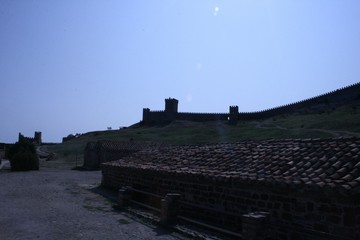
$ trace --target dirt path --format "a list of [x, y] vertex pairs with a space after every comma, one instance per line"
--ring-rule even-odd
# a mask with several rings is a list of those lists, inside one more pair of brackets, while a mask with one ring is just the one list
[[162, 229], [145, 225], [126, 215], [113, 209], [112, 202], [91, 190], [98, 186], [101, 180], [101, 171], [94, 171], [90, 172], [42, 167], [40, 171], [22, 172], [12, 172], [5, 170], [0, 171], [0, 240], [15, 239], [50, 239], [54, 240], [61, 239], [156, 239], [172, 240], [180, 238]]

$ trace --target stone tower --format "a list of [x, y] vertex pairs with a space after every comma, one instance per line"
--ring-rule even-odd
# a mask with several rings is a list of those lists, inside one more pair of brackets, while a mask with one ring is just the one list
[[169, 99], [165, 99], [165, 108], [164, 115], [165, 113], [163, 120], [165, 122], [170, 122], [176, 120], [176, 119], [178, 112], [178, 100], [174, 98], [167, 98]]
[[169, 99], [165, 99], [165, 112], [170, 113], [176, 113], [174, 114], [178, 113], [178, 100], [174, 98], [167, 98]]
[[42, 143], [42, 141], [41, 137], [42, 133], [40, 132], [35, 132], [34, 137], [34, 142], [39, 145], [43, 144]]
[[151, 113], [149, 108], [143, 108], [143, 122], [145, 123], [149, 123], [151, 120]]
[[236, 125], [237, 124], [239, 115], [238, 106], [230, 106], [229, 109], [229, 124], [234, 125]]

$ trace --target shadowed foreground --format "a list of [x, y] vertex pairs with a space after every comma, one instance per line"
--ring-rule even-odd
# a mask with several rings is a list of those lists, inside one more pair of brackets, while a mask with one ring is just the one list
[[4, 240], [9, 239], [166, 239], [170, 240], [178, 238], [161, 229], [145, 225], [119, 212], [113, 210], [112, 203], [103, 197], [89, 190], [99, 186], [101, 175], [100, 171], [83, 172], [61, 169], [41, 168], [40, 171], [20, 172], [12, 172], [5, 170], [0, 170], [0, 239]]

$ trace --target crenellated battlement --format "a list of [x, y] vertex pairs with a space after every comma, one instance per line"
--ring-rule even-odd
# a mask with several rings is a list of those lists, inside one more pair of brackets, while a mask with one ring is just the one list
[[253, 112], [239, 112], [238, 106], [229, 106], [229, 113], [200, 113], [178, 112], [178, 100], [174, 98], [165, 99], [165, 110], [161, 111], [152, 111], [148, 108], [143, 108], [143, 123], [148, 124], [167, 123], [175, 120], [200, 121], [227, 121], [231, 124], [236, 124], [238, 120], [253, 120], [271, 117], [281, 114], [288, 114], [296, 112], [301, 113], [305, 113], [309, 111], [320, 111], [326, 109], [333, 108], [345, 103], [357, 100], [360, 100], [360, 82], [317, 96], [296, 102], [272, 108]]
[[23, 134], [19, 133], [18, 141], [23, 140], [24, 140], [24, 139], [33, 143], [36, 145], [41, 145], [42, 143], [42, 136], [41, 138], [42, 133], [40, 132], [35, 132], [33, 138], [29, 137], [25, 137]]
[[307, 99], [284, 105], [263, 110], [252, 112], [239, 112], [239, 119], [244, 120], [264, 118], [270, 117], [281, 114], [288, 114], [296, 112], [303, 113], [310, 111], [317, 111], [331, 108], [336, 107], [344, 103], [354, 101], [360, 99], [360, 83], [353, 84], [336, 90]]
[[143, 124], [151, 124], [168, 123], [175, 120], [198, 121], [196, 122], [213, 121], [228, 121], [230, 113], [200, 113], [182, 112], [178, 112], [178, 100], [174, 98], [165, 99], [165, 110], [161, 111], [157, 110], [158, 111], [152, 111], [148, 108], [143, 108]]
[[217, 115], [230, 114], [228, 113], [212, 113], [200, 112], [196, 113], [192, 112], [181, 112], [178, 114], [186, 114], [201, 115], [209, 115], [209, 114], [213, 115]]

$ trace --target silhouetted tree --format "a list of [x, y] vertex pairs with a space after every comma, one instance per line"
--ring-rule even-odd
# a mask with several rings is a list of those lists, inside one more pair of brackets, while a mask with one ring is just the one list
[[11, 147], [8, 152], [8, 157], [10, 161], [12, 171], [20, 171], [35, 170], [39, 170], [39, 162], [36, 151], [35, 146], [33, 143], [25, 139], [20, 139], [19, 141], [12, 146]]

